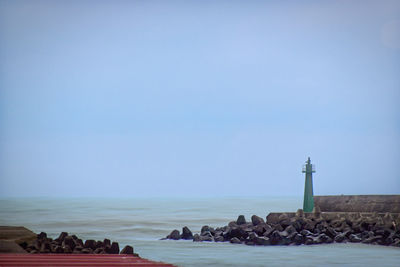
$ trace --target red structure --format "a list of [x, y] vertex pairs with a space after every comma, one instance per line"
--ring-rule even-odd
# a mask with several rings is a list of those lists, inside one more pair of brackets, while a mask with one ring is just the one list
[[86, 266], [144, 266], [148, 267], [155, 266], [160, 266], [164, 267], [173, 265], [160, 262], [156, 262], [131, 255], [95, 254], [0, 254], [0, 267], [15, 266]]

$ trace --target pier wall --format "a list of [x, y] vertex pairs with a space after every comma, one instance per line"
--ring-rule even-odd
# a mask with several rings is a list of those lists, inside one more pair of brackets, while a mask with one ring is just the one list
[[314, 196], [314, 204], [320, 208], [321, 212], [368, 212], [387, 213], [385, 212], [394, 213], [400, 213], [400, 195], [334, 195], [332, 196]]

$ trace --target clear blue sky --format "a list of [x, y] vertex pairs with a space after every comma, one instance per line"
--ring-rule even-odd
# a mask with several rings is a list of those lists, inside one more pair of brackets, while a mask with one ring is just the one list
[[400, 194], [400, 1], [217, 1], [8, 1], [0, 0], [0, 196], [200, 196], [303, 195], [305, 180], [300, 168], [309, 155], [317, 170], [314, 179], [314, 194]]

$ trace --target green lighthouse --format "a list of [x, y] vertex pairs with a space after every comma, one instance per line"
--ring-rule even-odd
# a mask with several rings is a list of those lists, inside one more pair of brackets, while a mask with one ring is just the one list
[[303, 211], [306, 212], [312, 212], [314, 207], [313, 190], [312, 173], [316, 172], [315, 171], [315, 167], [311, 162], [310, 157], [308, 157], [308, 159], [303, 167], [302, 172], [305, 173], [305, 187], [304, 194]]

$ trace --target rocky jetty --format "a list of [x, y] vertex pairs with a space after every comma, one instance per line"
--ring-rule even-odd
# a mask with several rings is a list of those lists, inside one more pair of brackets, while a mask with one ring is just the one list
[[384, 218], [359, 218], [352, 220], [339, 217], [327, 219], [322, 217], [320, 211], [316, 211], [310, 216], [306, 216], [301, 209], [296, 212], [295, 216], [290, 217], [283, 213], [279, 217], [275, 222], [264, 221], [264, 219], [255, 215], [251, 216], [251, 221], [248, 222], [243, 215], [240, 215], [236, 221], [232, 221], [226, 226], [214, 228], [206, 225], [201, 228], [200, 232], [193, 235], [187, 227], [183, 227], [182, 234], [177, 230], [173, 230], [170, 235], [162, 239], [188, 239], [197, 242], [229, 242], [235, 244], [258, 245], [307, 245], [337, 243], [344, 243], [348, 242], [400, 247], [400, 230], [395, 221], [390, 218], [390, 214]]
[[108, 239], [104, 239], [103, 241], [89, 240], [84, 241], [75, 235], [70, 235], [66, 232], [62, 232], [56, 239], [49, 238], [45, 232], [41, 232], [40, 234], [37, 234], [36, 239], [30, 242], [23, 242], [18, 244], [27, 252], [30, 253], [63, 253], [86, 254], [130, 254], [138, 256], [134, 251], [133, 247], [128, 245], [124, 247], [120, 252], [120, 250], [118, 242], [112, 242]]

